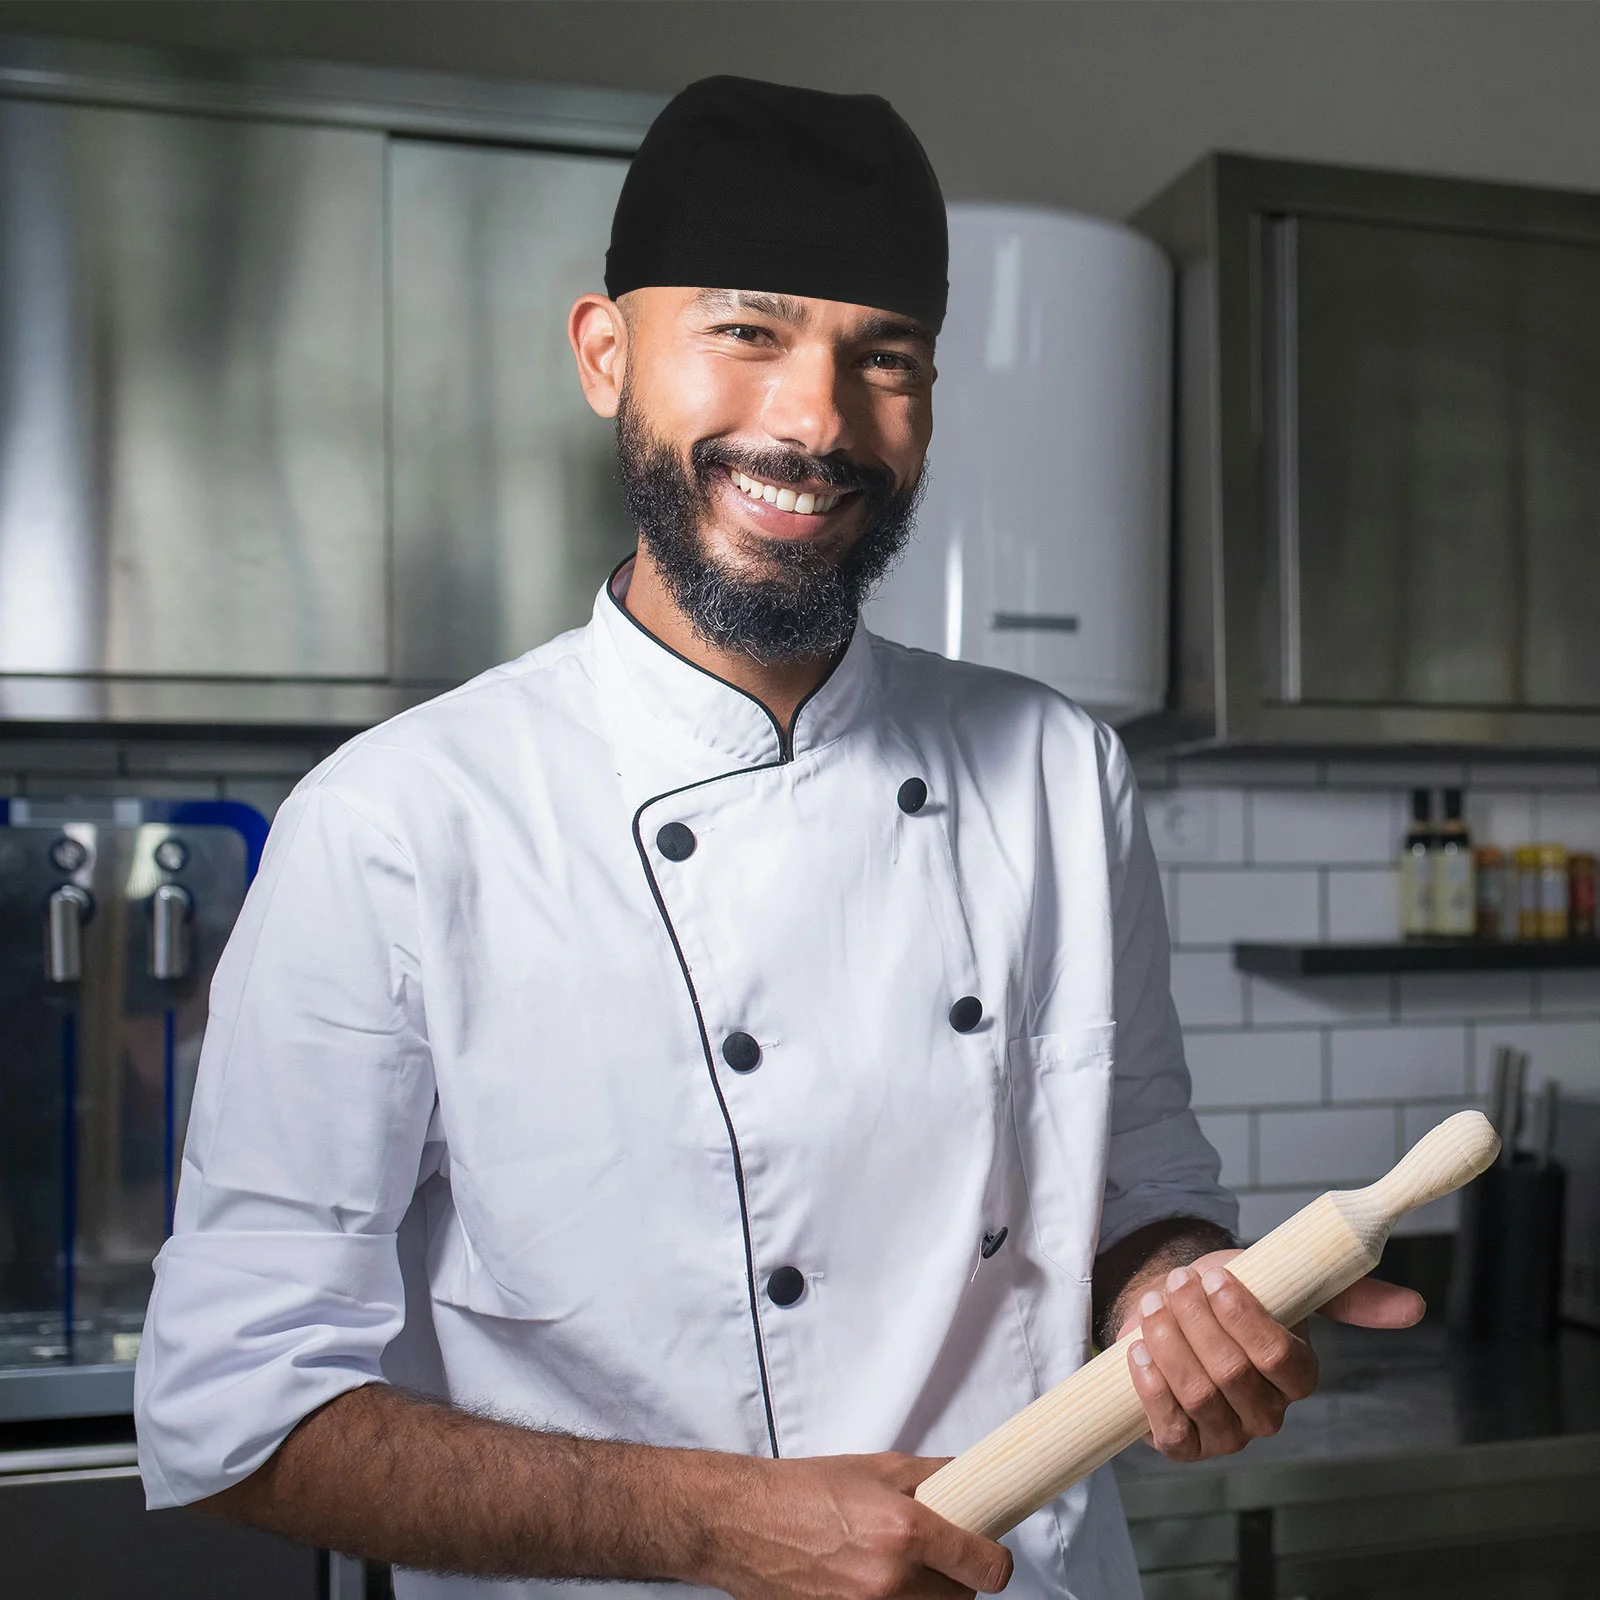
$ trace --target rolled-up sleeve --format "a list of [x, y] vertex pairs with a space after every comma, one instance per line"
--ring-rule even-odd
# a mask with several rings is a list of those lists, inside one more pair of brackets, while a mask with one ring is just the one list
[[1119, 739], [1104, 730], [1103, 759], [1114, 960], [1115, 1065], [1110, 1140], [1098, 1248], [1102, 1251], [1148, 1223], [1175, 1216], [1196, 1217], [1234, 1232], [1238, 1218], [1237, 1200], [1219, 1183], [1220, 1163], [1190, 1108], [1191, 1088], [1180, 1026], [1171, 996], [1169, 938], [1160, 880], [1134, 775]]
[[315, 774], [285, 803], [216, 976], [184, 1152], [173, 1236], [160, 1253], [136, 1374], [135, 1401], [140, 1467], [152, 1508], [192, 1502], [242, 1480], [265, 1461], [301, 1418], [344, 1391], [381, 1380], [380, 1359], [405, 1319], [395, 1233], [415, 1191], [435, 1097], [420, 985], [417, 889], [411, 863], [397, 842]]

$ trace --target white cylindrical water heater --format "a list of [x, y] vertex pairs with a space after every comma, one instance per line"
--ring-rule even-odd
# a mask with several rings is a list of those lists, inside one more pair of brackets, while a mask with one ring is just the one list
[[929, 481], [915, 540], [865, 612], [868, 627], [894, 640], [1021, 673], [1056, 687], [1111, 723], [1125, 721], [1164, 704], [1167, 670], [1172, 272], [1166, 256], [1147, 238], [1113, 222], [1034, 208], [956, 202], [950, 206], [950, 296], [938, 347]]

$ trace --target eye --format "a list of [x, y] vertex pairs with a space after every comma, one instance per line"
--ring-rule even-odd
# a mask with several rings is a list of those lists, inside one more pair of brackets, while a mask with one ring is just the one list
[[921, 372], [920, 364], [912, 357], [899, 352], [883, 350], [870, 352], [865, 358], [870, 370], [892, 373], [896, 372], [914, 376]]
[[716, 334], [725, 335], [739, 342], [754, 344], [770, 336], [769, 330], [759, 325], [734, 324], [721, 326], [711, 330]]

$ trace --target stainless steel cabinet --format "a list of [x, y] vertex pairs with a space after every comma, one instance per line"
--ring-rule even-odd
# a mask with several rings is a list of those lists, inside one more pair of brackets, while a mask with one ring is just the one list
[[611, 214], [630, 154], [660, 104], [660, 97], [308, 64], [170, 58], [137, 51], [0, 38], [0, 721], [356, 727], [373, 722], [584, 620], [603, 575], [630, 544], [614, 476], [612, 427], [590, 414], [577, 387], [564, 325], [572, 299], [601, 284]]
[[1179, 260], [1179, 398], [1174, 682], [1170, 710], [1128, 733], [1136, 745], [1464, 745], [1591, 751], [1600, 737], [1600, 455], [1592, 448], [1600, 412], [1600, 196], [1214, 155], [1178, 181], [1135, 218]]
[[0, 99], [0, 672], [9, 674], [374, 679], [386, 676], [384, 386], [384, 138], [372, 132]]
[[624, 160], [399, 140], [390, 147], [393, 312], [394, 674], [403, 681], [455, 682], [585, 621], [600, 583], [632, 543], [616, 482], [613, 428], [590, 411], [579, 388], [566, 335], [566, 311], [580, 294], [600, 288], [612, 213], [627, 165]]

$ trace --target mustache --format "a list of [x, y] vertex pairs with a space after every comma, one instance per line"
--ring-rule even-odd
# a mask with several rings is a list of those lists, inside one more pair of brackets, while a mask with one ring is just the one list
[[762, 450], [735, 448], [713, 439], [702, 439], [690, 451], [691, 466], [702, 487], [718, 469], [733, 468], [772, 484], [819, 482], [833, 490], [860, 492], [871, 501], [879, 503], [889, 500], [895, 489], [888, 471], [853, 462], [837, 454], [821, 457], [776, 448]]

